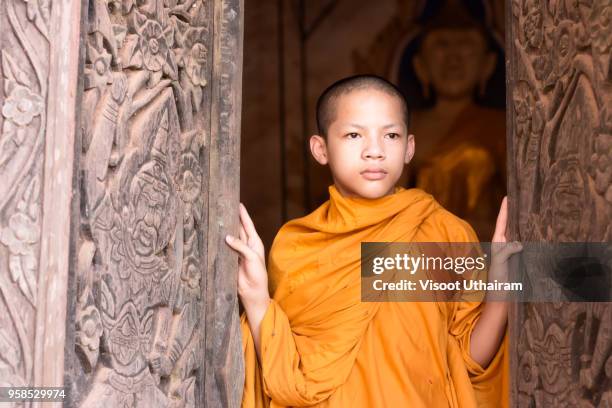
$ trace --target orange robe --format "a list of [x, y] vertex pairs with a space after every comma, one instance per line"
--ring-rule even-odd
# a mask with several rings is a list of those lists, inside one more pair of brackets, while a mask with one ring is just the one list
[[360, 242], [477, 242], [475, 234], [468, 224], [445, 210], [428, 194], [418, 189], [396, 188], [394, 194], [374, 200], [344, 197], [331, 185], [329, 200], [309, 215], [289, 222], [280, 229], [271, 249], [268, 267], [272, 300], [260, 325], [261, 364], [259, 364], [248, 324], [243, 314], [241, 321], [246, 376], [242, 407], [282, 407], [305, 406], [330, 407], [507, 407], [507, 360], [504, 355], [506, 340], [486, 370], [471, 359], [469, 351], [470, 334], [480, 313], [481, 304], [477, 302], [442, 303], [438, 302], [360, 302]]

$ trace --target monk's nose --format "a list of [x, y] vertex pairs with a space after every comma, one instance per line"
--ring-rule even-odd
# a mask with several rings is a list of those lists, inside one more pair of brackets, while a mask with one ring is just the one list
[[384, 157], [384, 152], [378, 140], [374, 139], [369, 141], [364, 151], [364, 156], [369, 159], [379, 159]]

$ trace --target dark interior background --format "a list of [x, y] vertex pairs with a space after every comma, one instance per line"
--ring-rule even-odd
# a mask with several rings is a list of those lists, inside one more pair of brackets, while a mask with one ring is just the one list
[[[246, 2], [245, 20], [241, 168], [241, 200], [247, 207], [268, 250], [277, 231], [285, 221], [306, 214], [328, 199], [328, 187], [332, 182], [328, 169], [319, 165], [311, 158], [307, 144], [308, 137], [315, 132], [314, 106], [321, 91], [331, 83], [343, 77], [359, 73], [372, 73], [384, 76], [404, 89], [410, 103], [417, 107], [421, 106], [419, 85], [414, 76], [410, 62], [421, 25], [441, 5], [441, 0], [263, 0], [255, 2]], [[485, 96], [480, 102], [487, 106], [504, 109], [505, 100], [503, 2], [492, 0], [465, 0], [465, 6], [488, 26], [498, 55], [497, 70], [489, 82]]]

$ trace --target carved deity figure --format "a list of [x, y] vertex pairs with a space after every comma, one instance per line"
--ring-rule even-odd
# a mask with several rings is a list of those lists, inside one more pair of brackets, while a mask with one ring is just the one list
[[496, 208], [505, 192], [505, 115], [503, 111], [477, 105], [477, 97], [484, 94], [487, 84], [496, 67], [496, 55], [491, 48], [491, 40], [484, 27], [456, 1], [446, 3], [425, 25], [419, 41], [419, 47], [412, 61], [416, 76], [420, 82], [424, 98], [433, 102], [429, 109], [417, 110], [413, 113], [413, 130], [416, 140], [416, 154], [409, 168], [409, 183], [430, 193], [445, 207], [471, 224], [482, 240], [490, 237], [495, 223]]

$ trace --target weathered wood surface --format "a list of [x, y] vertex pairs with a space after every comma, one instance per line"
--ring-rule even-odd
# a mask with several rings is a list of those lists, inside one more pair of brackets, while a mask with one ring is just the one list
[[66, 308], [66, 293], [69, 271], [69, 232], [71, 220], [75, 129], [81, 4], [73, 1], [51, 0], [20, 1], [8, 0], [0, 3], [0, 266], [0, 386], [59, 386], [63, 385]]
[[[611, 0], [569, 1], [507, 0], [508, 100], [509, 186], [512, 238], [525, 241], [566, 242], [611, 241], [612, 189], [612, 74], [611, 57], [612, 35], [612, 4]], [[511, 312], [512, 402], [515, 407], [591, 407], [612, 405], [612, 306], [604, 303], [565, 303], [543, 304], [516, 304]], [[549, 282], [535, 281], [535, 290], [559, 290]]]
[[215, 37], [212, 63], [213, 71], [210, 162], [209, 219], [208, 231], [209, 243], [207, 284], [206, 321], [207, 330], [205, 340], [206, 356], [205, 365], [206, 369], [205, 392], [207, 405], [213, 407], [239, 407], [244, 383], [242, 348], [238, 316], [237, 283], [237, 258], [229, 249], [225, 242], [225, 235], [231, 231], [235, 234], [238, 227], [238, 204], [240, 188], [239, 178], [240, 170], [240, 128], [242, 75], [244, 0], [217, 0], [214, 17]]
[[65, 406], [92, 407], [164, 407], [239, 406], [242, 386], [242, 364], [238, 326], [236, 287], [237, 258], [222, 241], [226, 233], [237, 231], [243, 3], [239, 0], [120, 0], [8, 0], [0, 4], [1, 81], [0, 188], [0, 385], [67, 385], [69, 397]]

